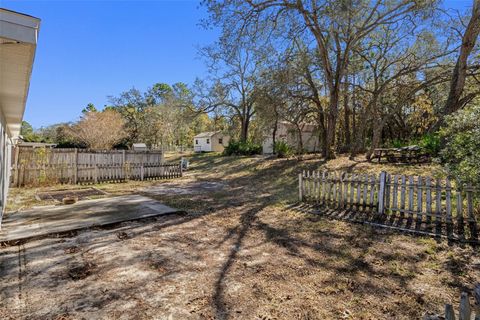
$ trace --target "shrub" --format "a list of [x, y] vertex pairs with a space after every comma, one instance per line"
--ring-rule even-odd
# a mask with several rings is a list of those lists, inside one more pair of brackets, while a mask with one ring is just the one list
[[444, 142], [444, 147], [439, 156], [449, 172], [463, 183], [471, 183], [480, 186], [480, 123], [478, 119], [480, 119], [480, 105], [473, 105], [457, 112], [445, 118], [445, 125], [440, 131], [440, 136]]
[[423, 148], [432, 156], [438, 156], [441, 148], [441, 144], [439, 136], [435, 134], [427, 134], [418, 139], [413, 139], [408, 141], [404, 141], [396, 139], [391, 142], [391, 146], [394, 148], [400, 148], [412, 145], [417, 145]]
[[396, 139], [391, 142], [391, 146], [394, 148], [400, 148], [405, 146], [409, 144], [404, 142], [404, 141], [397, 139]]
[[283, 158], [291, 156], [294, 153], [293, 148], [284, 141], [279, 141], [274, 144], [274, 149], [275, 155], [276, 153], [279, 158]]
[[425, 134], [420, 140], [418, 144], [423, 148], [432, 156], [436, 156], [439, 154], [441, 147], [441, 142], [439, 136], [434, 134]]
[[223, 153], [228, 156], [233, 155], [250, 155], [261, 154], [262, 150], [262, 149], [261, 145], [254, 143], [250, 141], [243, 142], [241, 141], [230, 140], [229, 144], [226, 146]]

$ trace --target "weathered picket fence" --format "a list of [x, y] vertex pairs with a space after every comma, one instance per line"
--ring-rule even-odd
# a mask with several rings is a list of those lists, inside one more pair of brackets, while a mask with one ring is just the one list
[[126, 163], [138, 164], [143, 163], [164, 163], [164, 157], [163, 152], [159, 150], [142, 151], [132, 150], [99, 150], [68, 148], [31, 148], [16, 146], [12, 156], [12, 165], [29, 164], [37, 164], [62, 165], [73, 166], [78, 165], [83, 166], [108, 165], [118, 165]]
[[105, 150], [69, 149], [47, 149], [43, 148], [33, 149], [17, 148], [15, 151], [14, 162], [12, 166], [11, 185], [15, 187], [30, 185], [35, 185], [57, 183], [69, 183], [73, 184], [82, 183], [117, 182], [131, 179], [136, 180], [173, 178], [182, 176], [182, 168], [180, 164], [165, 164], [162, 151]]
[[[473, 296], [474, 302], [472, 305], [470, 302], [470, 297], [467, 292], [463, 292], [461, 295], [458, 313], [458, 320], [480, 320], [480, 283], [477, 283], [473, 291]], [[445, 316], [431, 315], [425, 315], [424, 320], [438, 320], [442, 319], [449, 320], [456, 320], [455, 311], [451, 304], [445, 304]]]
[[47, 165], [19, 165], [15, 173], [17, 176], [14, 186], [33, 186], [43, 184], [59, 183], [66, 184], [85, 184], [107, 182], [120, 182], [128, 180], [140, 180], [167, 179], [181, 177], [184, 172], [180, 163], [176, 164], [131, 164], [127, 163], [122, 165], [101, 164], [93, 166], [87, 166]]
[[393, 175], [383, 172], [378, 175], [311, 171], [305, 171], [299, 174], [299, 202], [310, 204], [317, 207], [322, 206], [338, 212], [338, 216], [366, 223], [383, 225], [392, 228], [438, 235], [444, 234], [451, 238], [457, 238], [467, 241], [478, 241], [477, 221], [479, 212], [478, 201], [478, 191], [468, 185], [457, 186], [448, 179], [434, 179], [430, 177]]

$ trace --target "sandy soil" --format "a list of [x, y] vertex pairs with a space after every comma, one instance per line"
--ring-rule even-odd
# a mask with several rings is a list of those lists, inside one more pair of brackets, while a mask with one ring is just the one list
[[[0, 249], [0, 319], [356, 319], [421, 319], [426, 312], [441, 313], [445, 302], [458, 303], [460, 292], [471, 288], [480, 278], [480, 254], [477, 248], [450, 244], [423, 237], [415, 237], [288, 210], [288, 204], [295, 196], [295, 172], [299, 164], [290, 160], [269, 162], [261, 159], [205, 158], [193, 161], [193, 169], [184, 179], [173, 181], [176, 189], [187, 185], [188, 192], [165, 193], [153, 188], [150, 195], [170, 205], [187, 210], [188, 215], [177, 215], [121, 224], [110, 228], [99, 228], [30, 242]], [[220, 184], [226, 187], [206, 191], [198, 186], [216, 186]], [[143, 185], [139, 192], [149, 194]]]

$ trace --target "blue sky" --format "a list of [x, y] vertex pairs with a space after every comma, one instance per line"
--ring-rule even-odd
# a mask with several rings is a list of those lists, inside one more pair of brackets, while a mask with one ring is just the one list
[[32, 124], [35, 128], [59, 122], [74, 120], [79, 117], [81, 111], [90, 101], [100, 108], [108, 102], [107, 95], [116, 95], [133, 87], [143, 90], [157, 82], [175, 83], [181, 81], [191, 84], [196, 77], [205, 74], [206, 70], [202, 61], [197, 54], [197, 46], [209, 44], [214, 41], [218, 35], [217, 31], [203, 29], [198, 24], [207, 14], [204, 8], [199, 6], [199, 1], [15, 1], [0, 0], [0, 6], [6, 8], [39, 17], [42, 21], [27, 105], [24, 119]]
[[[76, 120], [85, 106], [92, 101], [99, 108], [108, 103], [107, 96], [116, 95], [132, 87], [143, 90], [157, 82], [175, 83], [180, 82], [192, 83], [196, 77], [205, 76], [206, 68], [197, 54], [197, 47], [213, 43], [219, 34], [218, 30], [205, 30], [197, 24], [208, 15], [205, 9], [199, 5], [199, 1], [188, 0], [166, 1], [101, 1], [90, 0], [78, 1], [58, 0], [44, 1], [0, 0], [0, 6], [9, 9], [36, 16], [42, 20], [37, 50], [25, 115], [24, 119], [37, 128], [43, 126], [60, 122]], [[461, 9], [472, 4], [472, 0], [447, 0], [445, 5]]]

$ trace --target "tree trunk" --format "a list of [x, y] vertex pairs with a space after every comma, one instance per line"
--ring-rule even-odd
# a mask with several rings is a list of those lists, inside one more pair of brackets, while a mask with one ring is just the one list
[[[353, 78], [352, 97], [352, 132], [351, 141], [355, 141], [357, 132], [356, 129], [356, 104], [355, 85], [356, 81], [355, 76], [355, 74], [353, 74]], [[353, 146], [351, 142], [350, 151], [351, 151]]]
[[240, 139], [242, 142], [246, 142], [248, 139], [249, 119], [250, 120], [248, 117], [243, 117], [241, 123], [241, 134]]
[[376, 105], [378, 98], [375, 94], [370, 102], [359, 116], [359, 120], [357, 122], [357, 126], [358, 130], [356, 130], [355, 137], [355, 142], [351, 150], [350, 159], [354, 159], [357, 154], [363, 149], [364, 145], [364, 140], [366, 132], [367, 126], [367, 120], [370, 114], [372, 107], [376, 108]]
[[297, 147], [297, 154], [303, 154], [303, 145], [302, 128], [297, 124], [295, 124], [295, 125], [297, 129], [298, 138]]
[[366, 157], [367, 161], [370, 161], [374, 150], [375, 149], [379, 147], [381, 142], [382, 137], [382, 133], [384, 125], [384, 121], [382, 119], [381, 122], [376, 125], [374, 125], [373, 130], [372, 142], [370, 147], [368, 151], [367, 152]]
[[466, 77], [468, 59], [470, 54], [475, 46], [475, 44], [480, 32], [480, 0], [474, 0], [472, 15], [463, 36], [459, 55], [455, 67], [453, 71], [449, 94], [442, 116], [448, 115], [456, 111], [463, 106], [460, 101], [464, 88]]
[[[351, 149], [350, 148], [351, 143], [350, 128], [350, 118], [349, 99], [348, 85], [347, 81], [344, 84], [344, 121], [345, 139], [344, 144], [345, 142], [346, 151]], [[349, 80], [346, 76], [346, 80]]]
[[334, 149], [335, 139], [336, 124], [338, 111], [338, 88], [336, 88], [330, 93], [329, 111], [327, 117], [326, 143], [326, 147], [325, 158], [328, 160], [335, 159]]
[[325, 157], [326, 155], [326, 148], [327, 150], [326, 143], [326, 134], [325, 117], [323, 111], [322, 105], [317, 104], [317, 117], [316, 117], [319, 130], [318, 136], [319, 138], [319, 143], [321, 150], [322, 156]]
[[278, 116], [275, 120], [272, 135], [272, 150], [273, 154], [276, 154], [275, 146], [276, 142], [276, 136], [278, 128]]

